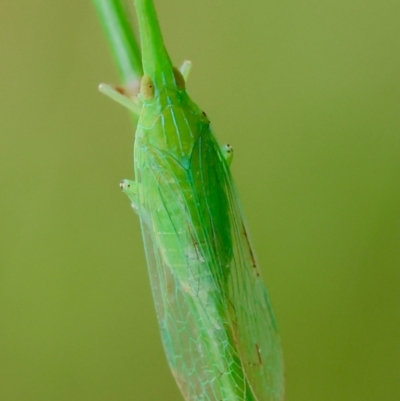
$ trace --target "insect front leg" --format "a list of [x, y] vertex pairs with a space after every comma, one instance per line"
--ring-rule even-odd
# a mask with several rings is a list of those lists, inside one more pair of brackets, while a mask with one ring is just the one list
[[137, 214], [138, 210], [138, 193], [137, 188], [138, 190], [138, 184], [134, 181], [125, 179], [120, 182], [120, 187], [122, 191], [126, 194], [131, 202], [131, 205], [133, 209], [134, 209]]

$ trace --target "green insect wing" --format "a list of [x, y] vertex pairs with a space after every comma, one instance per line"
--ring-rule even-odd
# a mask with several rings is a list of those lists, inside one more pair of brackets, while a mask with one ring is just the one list
[[144, 75], [139, 95], [142, 105], [135, 138], [134, 151], [135, 182], [125, 180], [121, 185], [129, 197], [140, 219], [153, 294], [164, 347], [171, 370], [186, 400], [201, 401], [283, 401], [283, 362], [278, 332], [268, 296], [257, 266], [229, 168], [232, 149], [228, 146], [220, 148], [212, 132], [208, 118], [188, 96], [183, 76], [173, 67], [164, 46], [153, 3], [149, 0], [135, 0], [139, 24]]

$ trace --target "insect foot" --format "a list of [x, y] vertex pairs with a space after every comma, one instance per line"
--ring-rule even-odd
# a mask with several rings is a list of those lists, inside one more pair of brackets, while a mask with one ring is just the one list
[[121, 189], [128, 197], [131, 202], [131, 206], [137, 213], [138, 209], [137, 188], [137, 184], [135, 181], [124, 179], [119, 184]]
[[221, 147], [221, 151], [223, 156], [226, 161], [227, 165], [230, 166], [232, 162], [233, 156], [233, 148], [230, 144], [226, 144], [222, 146]]

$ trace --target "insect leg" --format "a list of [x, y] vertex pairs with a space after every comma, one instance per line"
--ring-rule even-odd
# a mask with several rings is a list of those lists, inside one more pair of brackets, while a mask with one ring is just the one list
[[226, 161], [229, 167], [231, 165], [233, 157], [233, 149], [231, 145], [230, 144], [226, 144], [222, 146], [221, 145], [221, 150], [222, 154]]
[[131, 98], [125, 95], [119, 91], [114, 87], [110, 85], [104, 83], [99, 85], [99, 91], [104, 94], [108, 96], [115, 101], [127, 108], [135, 114], [139, 116], [141, 112], [141, 106]]
[[181, 73], [185, 81], [186, 82], [187, 82], [191, 68], [192, 68], [192, 62], [188, 60], [185, 60], [181, 66], [180, 66], [179, 70]]
[[137, 188], [138, 184], [134, 181], [133, 181], [125, 179], [120, 182], [120, 187], [121, 189], [128, 197], [130, 199], [132, 208], [136, 211], [138, 210]]

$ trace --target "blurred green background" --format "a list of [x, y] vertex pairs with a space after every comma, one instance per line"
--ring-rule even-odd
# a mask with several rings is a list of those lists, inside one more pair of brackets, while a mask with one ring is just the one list
[[[230, 142], [235, 148], [233, 171], [280, 327], [285, 356], [287, 383], [287, 401], [387, 401], [400, 399], [399, 304], [399, 102], [398, 1], [303, 1], [161, 0], [156, 2], [168, 49], [176, 64], [187, 58], [195, 63], [188, 87], [193, 99], [206, 110], [221, 143]], [[75, 401], [181, 400], [163, 355], [148, 280], [138, 220], [117, 185], [122, 178], [133, 178], [132, 159], [133, 128], [127, 111], [97, 92], [98, 82], [118, 82], [107, 44], [90, 1], [2, 1], [0, 8], [0, 351], [0, 401]]]

